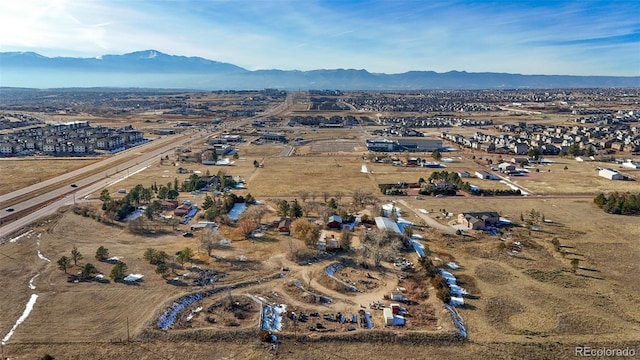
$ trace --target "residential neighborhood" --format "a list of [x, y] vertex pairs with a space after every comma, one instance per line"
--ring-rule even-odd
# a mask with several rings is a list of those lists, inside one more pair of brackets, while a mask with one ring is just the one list
[[92, 127], [88, 121], [69, 121], [71, 122], [56, 123], [22, 129], [0, 135], [0, 156], [19, 156], [39, 154], [55, 156], [86, 155], [101, 153], [114, 153], [146, 143], [142, 131], [137, 131], [130, 124], [119, 129], [100, 126]]
[[579, 125], [569, 126], [548, 126], [532, 123], [513, 125], [500, 125], [495, 128], [503, 134], [493, 135], [478, 131], [471, 137], [449, 132], [442, 132], [440, 137], [454, 144], [473, 149], [490, 153], [526, 155], [533, 149], [538, 149], [538, 154], [551, 155], [557, 155], [562, 153], [571, 155], [588, 154], [592, 155], [598, 153], [606, 154], [611, 151], [640, 152], [640, 125], [631, 125], [627, 123], [605, 126], [588, 127]]

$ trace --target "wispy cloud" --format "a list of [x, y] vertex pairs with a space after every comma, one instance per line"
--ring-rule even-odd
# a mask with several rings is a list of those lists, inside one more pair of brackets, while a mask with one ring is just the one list
[[233, 63], [250, 69], [265, 68], [297, 69], [332, 68], [364, 68], [373, 72], [401, 72], [411, 70], [432, 70], [503, 71], [521, 73], [604, 75], [640, 75], [640, 1], [578, 1], [443, 1], [434, 3], [417, 0], [353, 1], [287, 0], [271, 1], [249, 0], [180, 1], [60, 0], [33, 0], [26, 2], [0, 2], [0, 42], [3, 50], [32, 50], [48, 55], [80, 55], [92, 57], [105, 53], [119, 53], [152, 48], [168, 53], [204, 57]]

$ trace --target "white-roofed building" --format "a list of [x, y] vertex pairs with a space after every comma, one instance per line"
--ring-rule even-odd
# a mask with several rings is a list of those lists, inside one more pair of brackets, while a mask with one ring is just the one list
[[399, 228], [397, 224], [397, 223], [390, 219], [385, 217], [376, 217], [374, 218], [376, 225], [376, 227], [381, 230], [388, 230], [394, 233], [402, 235], [402, 233]]
[[599, 177], [600, 176], [611, 180], [623, 180], [624, 176], [612, 169], [603, 169], [598, 172]]

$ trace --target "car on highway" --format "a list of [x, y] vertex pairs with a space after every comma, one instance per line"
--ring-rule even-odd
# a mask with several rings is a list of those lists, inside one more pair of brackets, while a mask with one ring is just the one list
[[10, 207], [5, 210], [8, 212], [13, 212], [14, 210], [15, 209]]
[[72, 188], [77, 188], [78, 186], [78, 185], [74, 183], [70, 185]]

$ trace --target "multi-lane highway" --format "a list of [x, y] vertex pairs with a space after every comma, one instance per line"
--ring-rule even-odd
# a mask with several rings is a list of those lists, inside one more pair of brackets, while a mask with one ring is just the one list
[[[80, 200], [90, 194], [149, 166], [161, 156], [180, 146], [200, 139], [208, 134], [204, 132], [195, 132], [195, 133], [165, 137], [139, 147], [130, 149], [122, 153], [86, 167], [4, 195], [0, 197], [0, 203], [3, 209], [0, 215], [0, 239], [5, 236], [14, 232], [36, 220], [53, 212], [58, 208]], [[9, 207], [13, 208], [11, 212], [5, 211]]]
[[[0, 197], [0, 242], [5, 241], [6, 237], [42, 217], [52, 213], [62, 206], [72, 204], [83, 199], [88, 195], [94, 193], [144, 169], [159, 159], [176, 148], [215, 134], [201, 130], [170, 136], [166, 136], [141, 146], [136, 147], [88, 166], [1, 196]], [[285, 112], [293, 104], [293, 95], [289, 94], [283, 103], [277, 105], [253, 117], [241, 119], [223, 124], [223, 129], [237, 127], [245, 125], [252, 121]]]

